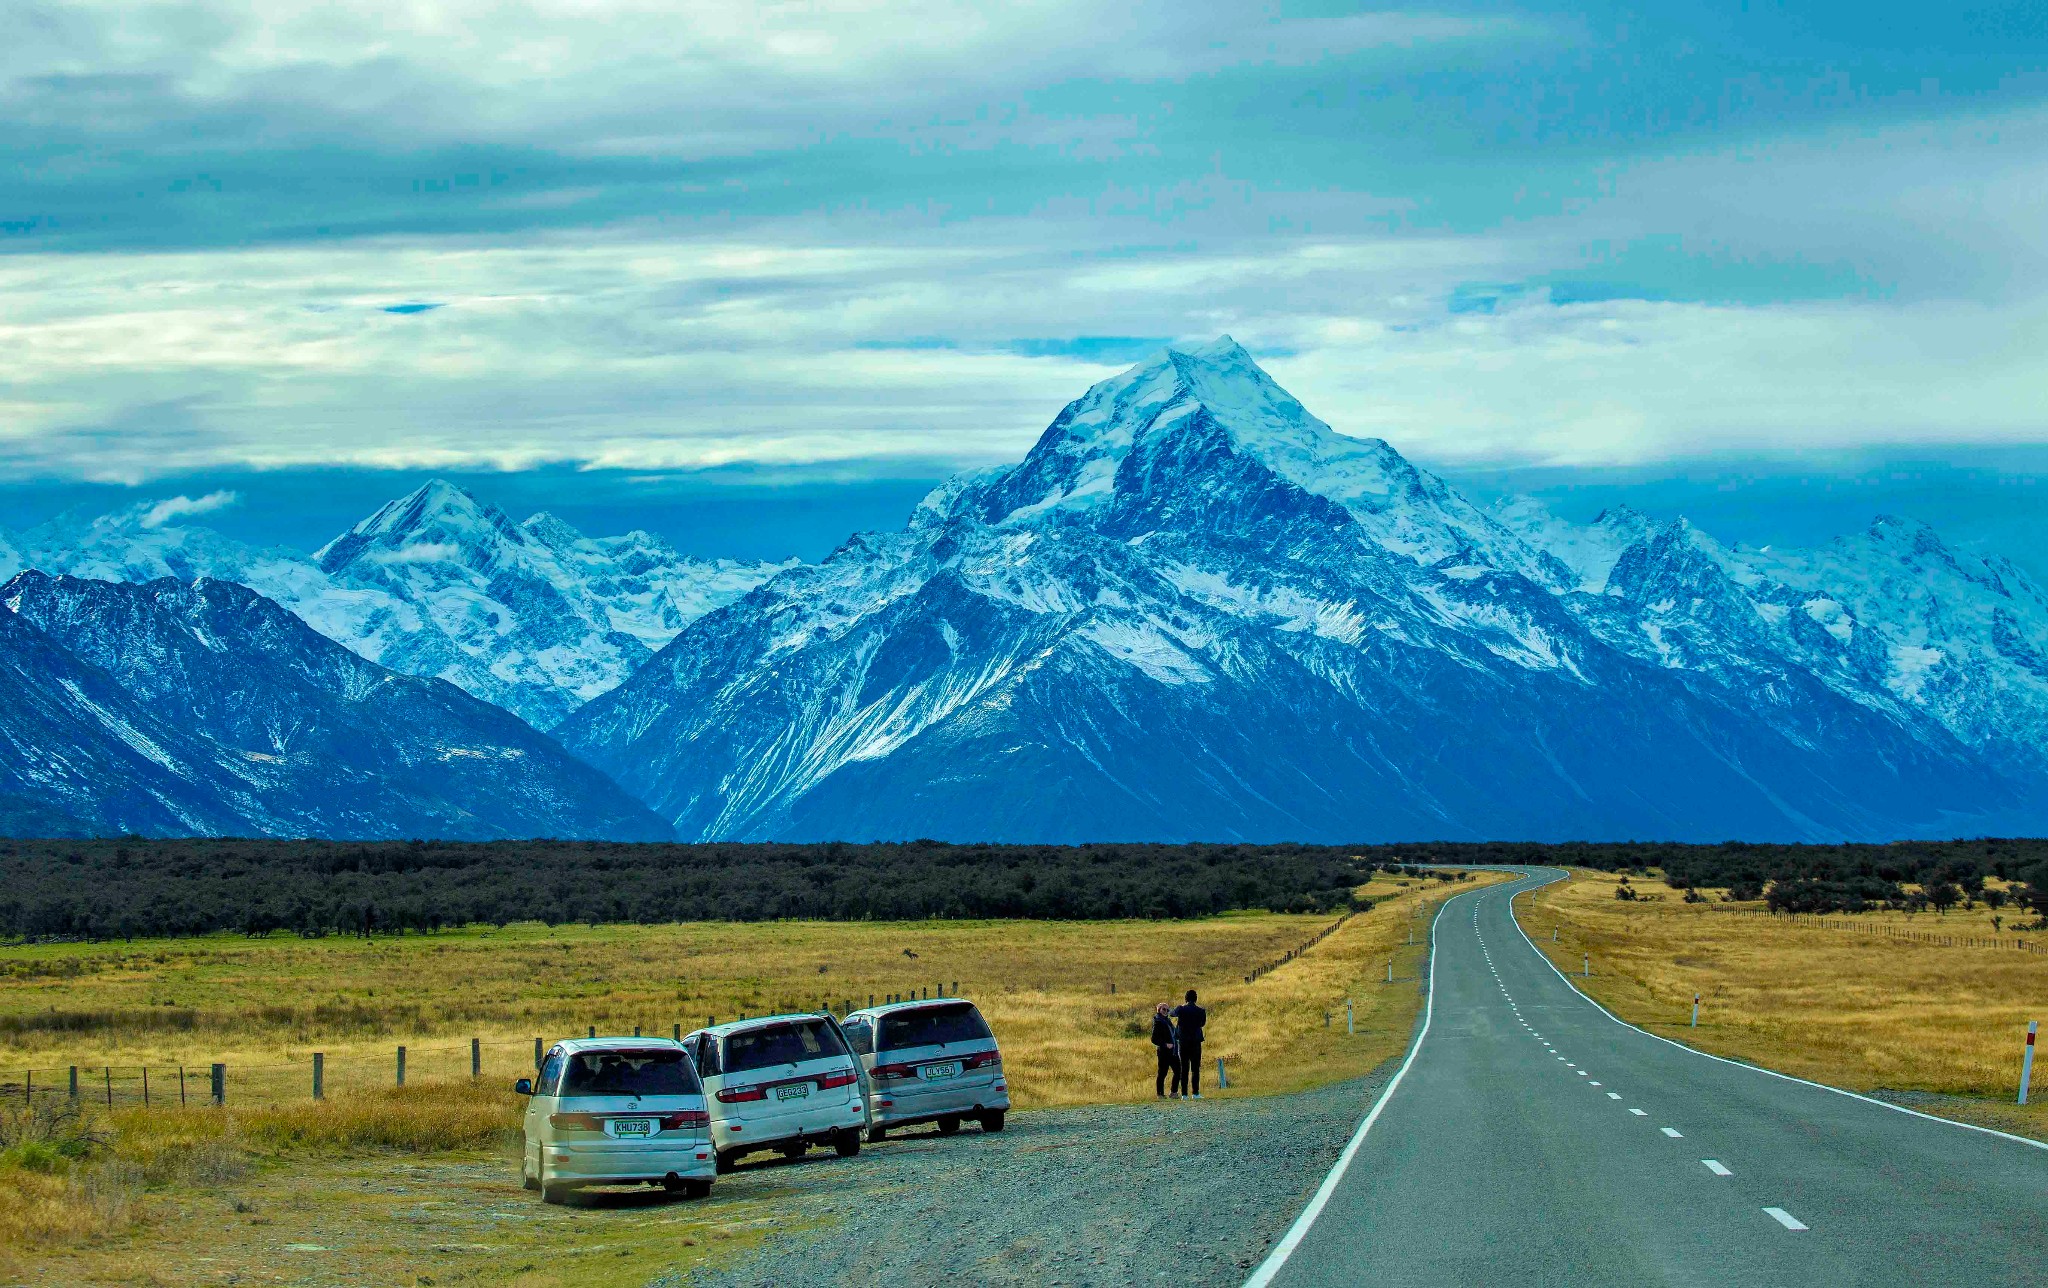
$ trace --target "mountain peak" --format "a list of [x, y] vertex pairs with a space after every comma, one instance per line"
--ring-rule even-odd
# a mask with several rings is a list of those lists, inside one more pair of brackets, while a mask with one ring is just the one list
[[524, 546], [528, 539], [516, 523], [501, 511], [446, 480], [434, 479], [386, 505], [317, 552], [313, 558], [330, 575], [377, 550], [383, 558], [424, 559], [429, 551], [440, 557], [455, 555], [474, 565], [489, 561], [502, 546]]

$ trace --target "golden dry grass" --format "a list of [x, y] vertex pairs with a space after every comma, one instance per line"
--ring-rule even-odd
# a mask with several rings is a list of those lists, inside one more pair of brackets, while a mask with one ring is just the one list
[[[55, 1086], [65, 1065], [84, 1065], [89, 1093], [99, 1065], [189, 1067], [195, 1105], [211, 1060], [230, 1064], [228, 1108], [96, 1110], [113, 1144], [92, 1161], [41, 1174], [0, 1163], [0, 1182], [23, 1195], [0, 1225], [0, 1263], [17, 1271], [41, 1258], [82, 1282], [124, 1282], [127, 1264], [176, 1278], [190, 1264], [221, 1206], [272, 1242], [316, 1241], [338, 1222], [371, 1221], [381, 1190], [346, 1177], [345, 1160], [406, 1157], [501, 1158], [516, 1137], [518, 1104], [508, 1082], [530, 1066], [532, 1043], [586, 1030], [670, 1032], [671, 1025], [947, 986], [977, 1000], [997, 1031], [1020, 1109], [1150, 1097], [1149, 1011], [1195, 986], [1211, 1011], [1206, 1080], [1223, 1058], [1236, 1095], [1280, 1093], [1363, 1073], [1404, 1049], [1415, 1019], [1430, 916], [1446, 897], [1498, 876], [1479, 873], [1470, 884], [1379, 877], [1365, 891], [1378, 902], [1304, 955], [1248, 982], [1243, 978], [1337, 921], [1335, 917], [1240, 914], [1189, 922], [778, 924], [480, 930], [380, 941], [215, 938], [138, 944], [38, 946], [0, 952], [0, 1021], [12, 1021], [0, 1073], [34, 1064], [39, 1086]], [[760, 1214], [743, 1205], [646, 1218], [637, 1256], [673, 1262], [681, 1221], [696, 1248], [742, 1241]], [[585, 1282], [576, 1266], [557, 1273], [546, 1260], [496, 1263], [503, 1277], [538, 1284]], [[303, 1196], [256, 1212], [224, 1197], [254, 1173], [264, 1188]], [[310, 1053], [326, 1052], [329, 1100], [310, 1101]], [[486, 1079], [470, 1082], [467, 1036], [486, 1040]], [[408, 1087], [390, 1088], [396, 1044], [408, 1044]], [[189, 1016], [169, 1024], [133, 1019], [154, 1009]], [[548, 1237], [513, 1249], [518, 1256], [554, 1248]], [[1345, 1000], [1352, 1001], [1356, 1033], [1345, 1031]], [[418, 1265], [440, 1254], [413, 1248]]]
[[310, 1096], [312, 1052], [323, 1051], [329, 1094], [393, 1085], [397, 1046], [406, 1045], [409, 1084], [468, 1078], [471, 1036], [482, 1040], [486, 1077], [504, 1083], [531, 1067], [533, 1043], [586, 1032], [666, 1034], [719, 1019], [956, 987], [981, 1005], [1003, 1042], [1019, 1107], [1093, 1102], [1136, 1094], [1150, 1006], [1195, 986], [1215, 1014], [1211, 1053], [1241, 1062], [1248, 1085], [1299, 1086], [1331, 1048], [1318, 1035], [1324, 1011], [1355, 991], [1361, 1006], [1377, 1007], [1380, 988], [1352, 989], [1405, 940], [1412, 907], [1451, 889], [1437, 882], [1380, 880], [1367, 891], [1384, 902], [1302, 960], [1245, 985], [1243, 977], [1331, 924], [1334, 916], [1241, 914], [1184, 922], [773, 923], [483, 929], [383, 940], [216, 937], [131, 944], [33, 946], [0, 951], [0, 1026], [13, 1030], [0, 1057], [0, 1081], [19, 1085], [21, 1068], [33, 1065], [38, 1086], [58, 1086], [76, 1064], [88, 1095], [104, 1094], [104, 1066], [113, 1066], [116, 1104], [140, 1094], [139, 1067], [150, 1066], [154, 1099], [177, 1098], [176, 1066], [186, 1067], [186, 1099], [204, 1099], [208, 1063], [228, 1064], [229, 1104], [287, 1104]]
[[[1626, 1020], [1707, 1050], [1853, 1090], [1911, 1091], [1980, 1099], [1982, 1114], [1959, 1102], [1939, 1107], [2048, 1136], [2048, 1105], [2014, 1106], [2026, 1020], [2048, 1018], [2048, 956], [2000, 948], [1939, 945], [1885, 937], [1886, 929], [1959, 940], [2048, 940], [2038, 932], [1994, 931], [1989, 908], [1937, 914], [1872, 913], [1791, 920], [1763, 914], [1761, 905], [1713, 901], [1688, 905], [1658, 880], [1637, 878], [1631, 884], [1657, 901], [1619, 901], [1615, 875], [1574, 870], [1570, 879], [1520, 899], [1522, 925], [1573, 981]], [[2048, 1064], [2037, 1070], [2036, 1099], [2048, 1099]], [[1703, 997], [1699, 1028], [1688, 1027], [1694, 993]], [[1579, 979], [1585, 953], [1592, 957], [1593, 977]]]

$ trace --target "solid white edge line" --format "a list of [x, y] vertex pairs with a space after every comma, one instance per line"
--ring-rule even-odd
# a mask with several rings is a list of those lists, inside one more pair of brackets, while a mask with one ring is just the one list
[[1648, 1031], [1619, 1018], [1601, 1004], [1571, 984], [1570, 980], [1536, 945], [1521, 926], [1513, 903], [1520, 895], [1569, 878], [1569, 874], [1559, 869], [1547, 869], [1557, 874], [1550, 881], [1542, 882], [1510, 896], [1510, 919], [1540, 960], [1576, 994], [1616, 1024], [1685, 1052], [1736, 1068], [1822, 1090], [1914, 1117], [1988, 1135], [2042, 1150], [2048, 1150], [2048, 1143], [1982, 1126], [1926, 1113], [1855, 1092], [1712, 1054]]
[[[1421, 1051], [1432, 1022], [1436, 956], [1439, 943], [1434, 933], [1445, 907], [1441, 906], [1431, 925], [1429, 988], [1426, 995], [1423, 1022], [1401, 1066], [1369, 1110], [1331, 1170], [1297, 1219], [1245, 1282], [1243, 1288], [1264, 1288], [1270, 1284], [1305, 1237], [1343, 1178], [1369, 1132]], [[1482, 891], [1469, 891], [1451, 898], [1456, 898]]]
[[1781, 1207], [1764, 1207], [1763, 1211], [1777, 1221], [1789, 1231], [1805, 1231], [1810, 1228]]

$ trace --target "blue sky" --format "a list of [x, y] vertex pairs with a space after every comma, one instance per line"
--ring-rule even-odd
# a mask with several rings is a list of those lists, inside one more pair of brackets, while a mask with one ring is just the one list
[[1020, 454], [1065, 399], [1158, 342], [1232, 332], [1322, 417], [1483, 487], [1517, 479], [1586, 497], [1623, 484], [1763, 523], [1845, 529], [1888, 507], [1975, 525], [1973, 541], [2026, 541], [2027, 498], [2048, 438], [2048, 11], [2038, 4], [1451, 4], [1375, 10], [1333, 5], [1110, 4], [680, 6], [542, 1], [398, 6], [0, 1], [0, 527], [84, 498], [153, 496], [230, 481], [242, 504], [212, 519], [285, 541], [433, 472], [459, 477], [515, 510], [536, 496], [596, 530], [640, 524], [737, 553], [816, 553], [830, 531], [874, 526], [931, 477]]

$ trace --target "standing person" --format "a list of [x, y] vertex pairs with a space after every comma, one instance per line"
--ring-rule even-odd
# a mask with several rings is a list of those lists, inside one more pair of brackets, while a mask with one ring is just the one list
[[1179, 1040], [1180, 1074], [1175, 1084], [1182, 1088], [1193, 1098], [1201, 1098], [1200, 1085], [1202, 1051], [1207, 1012], [1198, 1004], [1196, 991], [1190, 988], [1185, 995], [1185, 1004], [1172, 1012]]
[[1157, 1074], [1155, 1086], [1155, 1096], [1164, 1097], [1167, 1093], [1167, 1081], [1170, 1074], [1173, 1080], [1175, 1097], [1179, 1096], [1182, 1079], [1178, 1054], [1178, 1039], [1170, 1016], [1168, 1003], [1161, 1002], [1156, 1005], [1152, 1029], [1152, 1042], [1157, 1052]]

